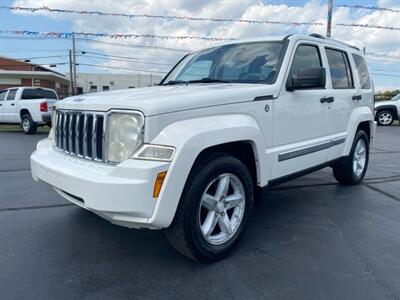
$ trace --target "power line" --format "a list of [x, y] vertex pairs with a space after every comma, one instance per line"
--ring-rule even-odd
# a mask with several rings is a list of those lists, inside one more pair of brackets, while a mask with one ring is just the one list
[[153, 65], [168, 66], [170, 67], [174, 65], [173, 64], [165, 63], [161, 63], [143, 60], [137, 59], [121, 56], [107, 55], [103, 54], [87, 55], [86, 53], [93, 53], [93, 52], [84, 51], [85, 53], [86, 54], [78, 55], [81, 57], [90, 57], [100, 59], [105, 59], [113, 61], [123, 61], [137, 63], [149, 64]]
[[[154, 45], [155, 46], [147, 45], [142, 45], [127, 43], [122, 43], [98, 40], [86, 38], [76, 38], [77, 41], [93, 42], [94, 43], [102, 44], [119, 47], [134, 48], [143, 48], [157, 50], [164, 50], [182, 52], [186, 53], [191, 51], [193, 50], [186, 49], [166, 47]], [[0, 34], [0, 39], [4, 39], [37, 40], [55, 40], [59, 39], [70, 40], [70, 38], [62, 37], [42, 37], [20, 36], [1, 36]]]
[[105, 68], [116, 69], [121, 70], [141, 72], [156, 73], [164, 74], [168, 72], [162, 71], [147, 70], [141, 69], [134, 69], [126, 68], [114, 67], [101, 65], [93, 64], [79, 63], [76, 65], [80, 66], [81, 65], [88, 66], [92, 66], [96, 67]]
[[14, 58], [17, 60], [28, 60], [39, 59], [54, 58], [58, 58], [67, 57], [67, 55], [51, 55], [53, 56], [48, 56], [34, 57], [18, 58]]
[[400, 78], [400, 75], [392, 74], [387, 74], [381, 73], [383, 74], [377, 73], [370, 73], [373, 75], [377, 76], [392, 77]]

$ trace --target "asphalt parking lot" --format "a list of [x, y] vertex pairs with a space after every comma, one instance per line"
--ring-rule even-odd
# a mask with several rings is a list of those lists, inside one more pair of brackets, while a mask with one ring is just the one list
[[27, 136], [17, 132], [0, 132], [0, 299], [103, 299], [107, 298], [130, 299], [140, 298], [153, 299], [171, 299], [195, 297], [199, 299], [229, 298], [234, 299], [400, 299], [400, 125], [378, 129], [375, 144], [371, 152], [370, 165], [365, 182], [360, 186], [346, 187], [336, 184], [329, 168], [277, 187], [265, 193], [263, 201], [257, 204], [248, 230], [237, 250], [226, 260], [209, 265], [195, 263], [181, 256], [172, 249], [161, 231], [131, 230], [113, 225], [91, 213], [69, 204], [44, 184], [32, 181], [29, 166], [29, 156], [34, 149], [37, 141], [46, 135]]

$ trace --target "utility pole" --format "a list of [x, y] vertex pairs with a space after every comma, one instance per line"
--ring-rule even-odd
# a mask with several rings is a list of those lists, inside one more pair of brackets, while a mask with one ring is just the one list
[[327, 24], [327, 37], [331, 37], [331, 29], [332, 21], [333, 5], [333, 0], [328, 0], [328, 7]]
[[72, 64], [73, 66], [72, 56], [72, 52], [73, 51], [69, 50], [69, 65], [70, 81], [70, 92], [71, 96], [74, 95], [74, 87], [73, 72], [73, 68]]
[[77, 75], [76, 74], [76, 56], [75, 39], [75, 35], [73, 31], [72, 36], [72, 49], [73, 67], [73, 95], [77, 94], [77, 90], [76, 79]]

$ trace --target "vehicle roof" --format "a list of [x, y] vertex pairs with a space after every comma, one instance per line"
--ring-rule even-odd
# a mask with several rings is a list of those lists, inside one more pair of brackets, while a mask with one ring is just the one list
[[39, 87], [23, 86], [18, 86], [14, 87], [11, 87], [3, 89], [0, 90], [2, 91], [12, 89], [38, 89], [51, 91], [56, 92], [54, 89], [47, 88], [43, 87]]
[[256, 42], [271, 41], [279, 41], [288, 40], [292, 41], [303, 40], [307, 40], [322, 43], [344, 49], [349, 51], [353, 51], [358, 52], [362, 55], [361, 51], [356, 47], [340, 41], [330, 38], [317, 34], [308, 35], [300, 34], [292, 34], [284, 36], [280, 35], [275, 36], [255, 37], [253, 38], [239, 39], [220, 43], [207, 47], [201, 49], [208, 49], [220, 46], [227, 45], [231, 45], [235, 44]]

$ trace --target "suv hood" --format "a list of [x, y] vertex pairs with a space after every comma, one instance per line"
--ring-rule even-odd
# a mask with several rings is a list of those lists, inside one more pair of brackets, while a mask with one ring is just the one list
[[260, 84], [203, 83], [197, 84], [165, 86], [159, 86], [104, 92], [81, 95], [67, 98], [58, 102], [56, 106], [60, 109], [92, 110], [97, 111], [107, 111], [111, 109], [127, 109], [138, 110], [149, 116], [179, 111], [211, 106], [244, 102], [253, 101], [255, 97], [266, 96], [274, 96], [274, 90], [272, 86]]

